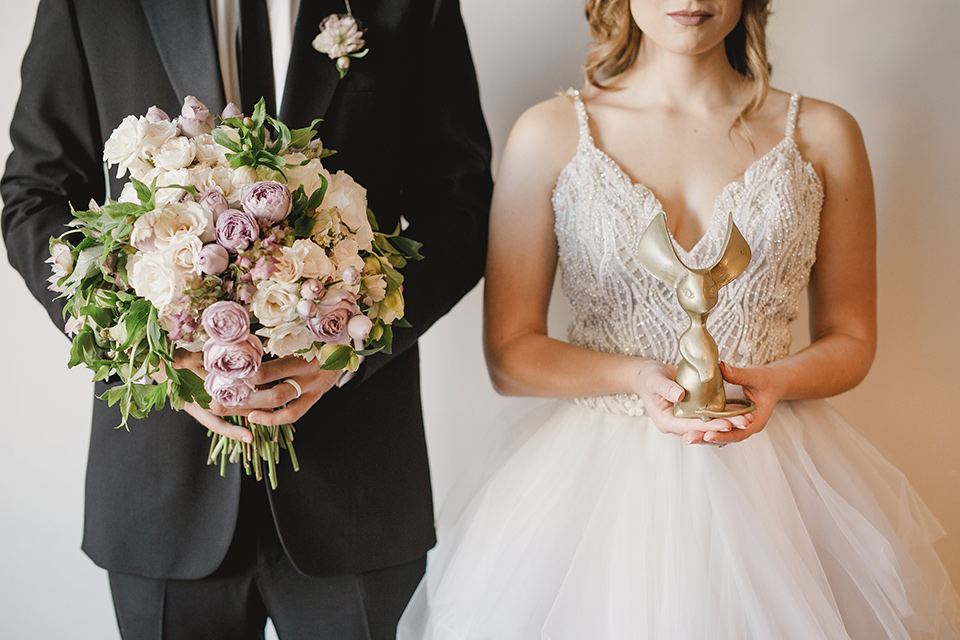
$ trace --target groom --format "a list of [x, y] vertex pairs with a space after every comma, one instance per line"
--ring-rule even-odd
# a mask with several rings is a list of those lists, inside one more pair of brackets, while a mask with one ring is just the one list
[[[355, 377], [339, 386], [315, 373], [302, 372], [303, 397], [297, 402], [296, 441], [300, 472], [281, 464], [276, 492], [243, 476], [234, 464], [224, 478], [204, 461], [209, 442], [202, 424], [226, 424], [210, 412], [158, 412], [117, 432], [120, 415], [101, 401], [95, 402], [87, 476], [83, 550], [108, 573], [121, 632], [124, 638], [260, 638], [268, 615], [283, 638], [393, 638], [397, 619], [423, 571], [426, 551], [434, 544], [433, 514], [420, 403], [417, 337], [473, 287], [482, 274], [490, 193], [489, 142], [479, 104], [478, 89], [457, 0], [353, 0], [351, 10], [366, 30], [367, 57], [352, 59], [348, 74], [340, 80], [335, 61], [310, 46], [324, 17], [348, 12], [341, 0], [41, 0], [32, 41], [23, 61], [23, 86], [11, 129], [13, 147], [0, 188], [5, 206], [1, 222], [10, 260], [57, 325], [63, 327], [60, 306], [46, 288], [48, 238], [64, 233], [71, 203], [77, 207], [119, 195], [123, 181], [103, 172], [102, 143], [127, 114], [143, 114], [153, 104], [175, 116], [185, 96], [194, 94], [216, 113], [232, 98], [249, 114], [254, 96], [265, 95], [286, 125], [301, 127], [320, 117], [319, 138], [338, 153], [324, 162], [331, 172], [344, 168], [365, 188], [382, 227], [391, 230], [403, 219], [410, 223], [405, 234], [423, 243], [426, 260], [408, 265], [404, 292], [410, 329], [397, 329], [392, 354], [369, 356]], [[261, 417], [288, 399], [262, 405]]]

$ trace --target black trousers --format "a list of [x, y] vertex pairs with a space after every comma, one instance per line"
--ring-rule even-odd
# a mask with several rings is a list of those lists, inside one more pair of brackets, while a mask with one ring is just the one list
[[110, 572], [109, 579], [121, 636], [126, 640], [262, 640], [267, 617], [272, 620], [281, 640], [395, 640], [397, 622], [425, 570], [426, 557], [405, 564], [359, 574], [324, 577], [305, 576], [297, 571], [286, 556], [276, 533], [263, 484], [245, 478], [242, 490], [240, 515], [236, 534], [221, 566], [210, 576], [197, 580], [161, 580]]

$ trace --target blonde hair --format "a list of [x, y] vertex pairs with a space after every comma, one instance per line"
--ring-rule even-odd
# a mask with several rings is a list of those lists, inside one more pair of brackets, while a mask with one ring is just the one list
[[[584, 69], [587, 81], [598, 89], [607, 90], [612, 88], [607, 82], [631, 68], [635, 62], [639, 51], [642, 33], [634, 21], [630, 9], [630, 0], [586, 0], [585, 11], [594, 44], [588, 52]], [[746, 127], [745, 119], [763, 105], [768, 93], [771, 68], [767, 57], [765, 29], [770, 12], [770, 0], [743, 0], [741, 19], [725, 40], [725, 50], [731, 66], [742, 75], [753, 82], [751, 98], [740, 112], [734, 125], [737, 129]]]

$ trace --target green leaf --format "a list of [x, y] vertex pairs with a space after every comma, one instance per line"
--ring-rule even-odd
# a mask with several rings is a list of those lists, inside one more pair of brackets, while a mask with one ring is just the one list
[[[147, 204], [152, 202], [154, 194], [150, 187], [135, 178], [131, 177], [131, 181], [136, 191], [139, 200], [144, 208], [147, 208]], [[152, 208], [152, 204], [151, 206], [148, 208]]]
[[328, 181], [322, 174], [318, 174], [322, 184], [311, 194], [307, 204], [307, 209], [317, 209], [322, 203], [329, 185]]
[[[243, 148], [230, 138], [228, 133], [222, 129], [218, 128], [213, 130], [213, 136], [216, 143], [234, 152], [240, 152]], [[239, 126], [239, 121], [237, 121], [237, 125]]]
[[130, 347], [133, 343], [142, 339], [144, 330], [150, 317], [150, 311], [152, 304], [148, 301], [144, 299], [139, 299], [134, 301], [129, 310], [122, 319], [125, 324], [127, 338], [122, 345], [118, 347], [118, 351], [124, 351]]
[[424, 259], [419, 250], [423, 247], [422, 243], [416, 241], [402, 236], [397, 235], [390, 238], [390, 243], [399, 250], [401, 254], [410, 259], [417, 260]]
[[104, 328], [111, 327], [114, 323], [114, 308], [107, 308], [95, 305], [87, 305], [82, 307], [78, 310], [80, 314], [87, 316], [98, 326]]
[[320, 367], [323, 370], [341, 370], [347, 367], [354, 352], [353, 346], [345, 345], [339, 345], [332, 350]]
[[379, 232], [379, 226], [375, 216], [372, 210], [368, 207], [366, 211], [368, 221], [371, 227], [374, 232]]

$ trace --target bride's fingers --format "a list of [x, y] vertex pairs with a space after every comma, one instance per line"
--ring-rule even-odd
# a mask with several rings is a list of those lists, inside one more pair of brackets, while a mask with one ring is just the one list
[[194, 403], [187, 403], [184, 407], [185, 411], [199, 422], [203, 426], [217, 434], [225, 436], [232, 439], [248, 443], [252, 441], [251, 433], [246, 429], [237, 425], [234, 425], [222, 419]]

